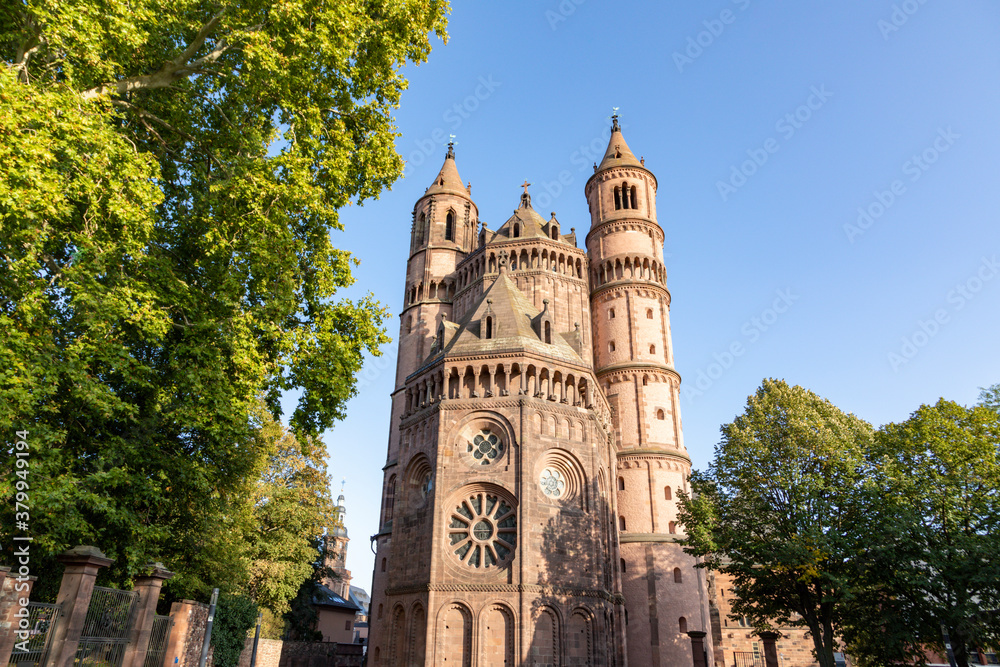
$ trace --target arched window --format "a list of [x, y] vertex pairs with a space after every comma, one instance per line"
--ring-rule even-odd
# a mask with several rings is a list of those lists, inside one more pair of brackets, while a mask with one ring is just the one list
[[517, 238], [520, 237], [520, 227], [518, 223], [513, 224], [513, 238]]
[[449, 211], [446, 218], [445, 239], [449, 241], [454, 241], [454, 216], [453, 212]]
[[656, 350], [655, 345], [650, 345], [649, 348], [649, 353], [651, 354], [655, 354], [656, 352]]
[[649, 307], [646, 311], [646, 315], [647, 319], [653, 319], [653, 310]]
[[637, 191], [636, 186], [632, 186], [630, 191], [631, 197], [630, 195], [630, 200], [631, 208], [636, 209], [638, 208], [637, 197]]
[[611, 352], [615, 352], [615, 345], [614, 341], [610, 341], [612, 342], [609, 342], [609, 351]]
[[656, 418], [659, 420], [663, 420], [665, 419], [665, 415], [664, 410], [660, 409], [659, 408], [656, 412]]
[[646, 376], [644, 375], [642, 379], [642, 384], [643, 386], [647, 386], [648, 382], [648, 376]]
[[614, 191], [614, 201], [615, 209], [618, 210], [622, 208], [621, 195], [621, 191], [619, 187], [616, 187]]
[[416, 232], [416, 245], [422, 245], [424, 241], [424, 237], [426, 220], [425, 214], [421, 212], [419, 219]]
[[485, 338], [490, 340], [493, 336], [493, 319], [490, 315], [486, 319], [486, 325]]
[[622, 188], [622, 192], [623, 208], [627, 209], [631, 208], [629, 197], [629, 187], [626, 181]]
[[406, 332], [407, 334], [411, 333], [412, 329], [412, 317], [408, 317], [406, 323]]
[[665, 487], [664, 488], [664, 496], [666, 500], [672, 500], [672, 491], [671, 487], [667, 486]]
[[676, 522], [672, 521], [671, 520], [668, 524], [668, 532], [671, 534], [676, 534]]
[[608, 312], [609, 319], [615, 319], [615, 312], [614, 308], [610, 308]]
[[621, 573], [625, 574], [626, 570], [626, 563], [624, 559], [620, 559], [620, 565]]
[[390, 480], [387, 489], [385, 503], [385, 519], [384, 523], [388, 523], [392, 521], [393, 517], [394, 503], [396, 487], [396, 479], [394, 475]]
[[551, 232], [553, 241], [554, 240], [559, 240], [559, 231], [557, 226], [553, 226]]
[[619, 528], [622, 532], [626, 530], [626, 521], [624, 517], [625, 516], [620, 516], [619, 519]]
[[625, 489], [625, 485], [624, 478], [619, 476], [618, 481], [618, 488], [619, 490], [623, 490]]
[[551, 339], [551, 324], [548, 320], [544, 324], [544, 342], [547, 344], [551, 344], [552, 340]]
[[628, 613], [627, 609], [624, 610], [625, 623], [626, 627], [628, 624]]
[[673, 572], [674, 580], [675, 583], [682, 583], [682, 574], [680, 568], [674, 568]]
[[383, 558], [381, 562], [381, 572], [385, 572], [386, 570], [386, 558]]
[[679, 617], [679, 629], [680, 633], [688, 633], [687, 626], [687, 621], [685, 617]]

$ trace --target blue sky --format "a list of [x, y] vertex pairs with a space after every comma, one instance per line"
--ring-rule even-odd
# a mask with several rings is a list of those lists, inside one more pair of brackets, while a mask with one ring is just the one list
[[[784, 378], [877, 425], [905, 419], [919, 405], [942, 397], [973, 404], [980, 387], [1000, 382], [1000, 121], [1000, 5], [982, 0], [861, 0], [798, 2], [735, 0], [606, 3], [589, 0], [455, 2], [446, 46], [437, 42], [426, 64], [405, 69], [410, 82], [397, 114], [398, 150], [407, 160], [406, 176], [378, 200], [345, 209], [333, 242], [361, 259], [349, 297], [371, 292], [396, 315], [401, 310], [412, 206], [438, 172], [450, 133], [456, 135], [457, 164], [487, 225], [495, 229], [516, 208], [523, 179], [530, 181], [535, 208], [556, 212], [564, 228], [576, 227], [581, 243], [590, 224], [582, 187], [605, 146], [612, 108], [619, 107], [626, 140], [658, 178], [658, 217], [664, 228], [675, 358], [683, 380], [682, 414], [686, 444], [696, 467], [705, 468], [718, 441], [719, 426], [734, 419], [764, 377]], [[347, 560], [357, 585], [370, 589], [373, 557], [367, 539], [376, 532], [395, 363], [394, 344], [366, 367], [347, 419], [325, 435], [335, 487], [346, 476], [347, 525], [352, 541]], [[399, 320], [393, 317], [388, 332], [395, 338]]]

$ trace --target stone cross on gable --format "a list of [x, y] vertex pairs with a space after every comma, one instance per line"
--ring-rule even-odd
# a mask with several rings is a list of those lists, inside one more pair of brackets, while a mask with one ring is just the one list
[[498, 266], [501, 272], [508, 268], [508, 261], [509, 255], [506, 250], [500, 250], [498, 257]]

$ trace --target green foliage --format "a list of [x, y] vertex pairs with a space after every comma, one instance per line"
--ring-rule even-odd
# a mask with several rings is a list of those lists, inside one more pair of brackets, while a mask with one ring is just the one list
[[989, 408], [1000, 413], [1000, 382], [987, 388], [981, 388], [981, 392], [979, 396], [979, 405]]
[[838, 608], [851, 595], [852, 560], [863, 541], [855, 528], [863, 522], [869, 498], [864, 452], [873, 439], [870, 425], [801, 387], [787, 385], [784, 381], [765, 380], [754, 396], [748, 397], [746, 412], [722, 427], [722, 438], [708, 472], [691, 474], [692, 495], [681, 494], [680, 518], [686, 528], [685, 551], [704, 558], [704, 566], [732, 575], [734, 583], [733, 615], [746, 617], [761, 630], [773, 624], [807, 627], [812, 635], [816, 657], [822, 667], [832, 667]]
[[[406, 83], [399, 68], [428, 57], [431, 31], [443, 35], [447, 3], [440, 0], [373, 2], [354, 0], [137, 0], [130, 2], [27, 0], [0, 2], [0, 426], [7, 456], [14, 429], [28, 429], [31, 447], [33, 564], [40, 571], [53, 571], [52, 555], [78, 543], [96, 544], [116, 561], [102, 579], [123, 586], [150, 560], [160, 560], [180, 575], [167, 584], [177, 595], [204, 595], [212, 585], [233, 589], [247, 570], [240, 541], [252, 511], [244, 501], [273, 454], [258, 447], [256, 411], [260, 396], [275, 415], [281, 393], [297, 388], [301, 395], [291, 426], [305, 439], [342, 417], [364, 355], [384, 345], [386, 310], [369, 296], [353, 302], [336, 293], [352, 283], [350, 255], [333, 247], [329, 230], [339, 229], [338, 208], [376, 196], [402, 173], [391, 114]], [[0, 482], [0, 536], [6, 546], [13, 523], [10, 479]], [[286, 591], [261, 593], [275, 601]]]
[[1000, 413], [983, 405], [969, 408], [941, 399], [935, 406], [923, 405], [905, 422], [879, 428], [871, 455], [878, 468], [880, 501], [872, 515], [872, 545], [860, 581], [868, 594], [857, 602], [844, 622], [845, 635], [865, 664], [898, 664], [900, 654], [921, 661], [921, 644], [932, 645], [943, 651], [941, 628], [947, 628], [958, 664], [966, 667], [969, 657], [965, 647], [994, 645], [1000, 638], [1000, 619], [993, 610], [1000, 608], [1000, 461]]
[[210, 644], [214, 647], [213, 664], [219, 667], [237, 667], [249, 630], [255, 626], [259, 608], [248, 598], [221, 593], [218, 600]]
[[[273, 453], [256, 486], [253, 496], [253, 513], [246, 538], [250, 565], [248, 591], [254, 600], [278, 617], [289, 611], [289, 601], [296, 596], [302, 583], [312, 578], [316, 561], [320, 558], [317, 539], [325, 527], [332, 527], [336, 521], [336, 512], [329, 490], [324, 448], [321, 443], [308, 441], [302, 446], [279, 422], [265, 421], [261, 435], [275, 442]], [[262, 411], [266, 421], [270, 416]]]

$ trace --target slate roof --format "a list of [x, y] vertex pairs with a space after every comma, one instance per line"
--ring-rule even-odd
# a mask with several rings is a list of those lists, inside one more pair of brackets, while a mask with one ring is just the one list
[[318, 606], [337, 608], [353, 612], [364, 611], [361, 607], [337, 594], [327, 587], [323, 585], [318, 585], [312, 597], [312, 604]]

